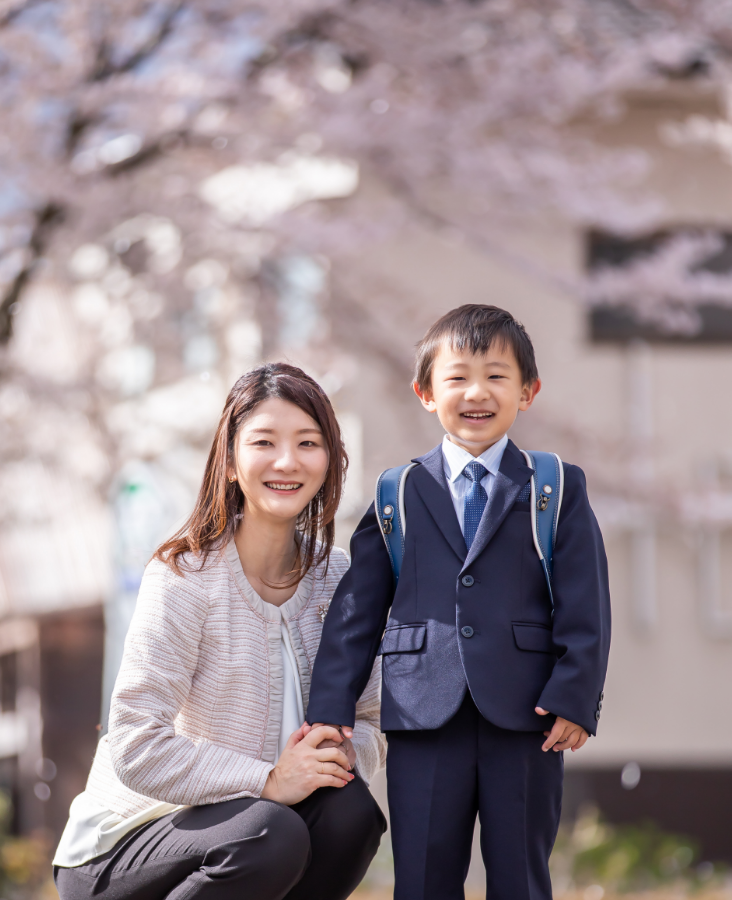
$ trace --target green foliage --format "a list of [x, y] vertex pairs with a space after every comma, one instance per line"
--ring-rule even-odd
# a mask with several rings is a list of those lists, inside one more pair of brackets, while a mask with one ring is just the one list
[[571, 832], [560, 833], [552, 860], [553, 878], [558, 891], [596, 884], [609, 891], [621, 892], [646, 890], [669, 885], [681, 884], [692, 890], [719, 880], [724, 874], [724, 867], [707, 862], [699, 862], [699, 849], [695, 841], [686, 837], [663, 832], [652, 822], [621, 826], [612, 826], [602, 821], [595, 809], [588, 809], [579, 816]]
[[48, 885], [50, 874], [50, 848], [48, 840], [42, 834], [28, 837], [16, 837], [8, 835], [8, 828], [12, 812], [12, 803], [5, 793], [0, 792], [0, 900], [34, 900], [48, 894]]

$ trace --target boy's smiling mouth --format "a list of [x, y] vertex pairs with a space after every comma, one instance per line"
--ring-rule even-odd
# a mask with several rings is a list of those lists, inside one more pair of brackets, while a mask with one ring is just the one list
[[484, 412], [465, 412], [460, 414], [461, 417], [476, 420], [481, 420], [493, 417], [495, 413], [489, 412]]

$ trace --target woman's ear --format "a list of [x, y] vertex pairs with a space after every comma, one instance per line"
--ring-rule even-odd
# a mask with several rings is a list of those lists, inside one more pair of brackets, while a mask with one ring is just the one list
[[437, 408], [430, 389], [422, 390], [416, 380], [412, 385], [414, 391], [425, 409], [430, 412], [435, 412]]

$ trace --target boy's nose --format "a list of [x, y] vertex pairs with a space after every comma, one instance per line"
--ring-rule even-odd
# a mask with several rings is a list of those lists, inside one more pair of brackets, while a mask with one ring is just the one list
[[487, 399], [490, 395], [490, 391], [488, 387], [476, 382], [468, 386], [465, 392], [466, 399], [476, 400]]

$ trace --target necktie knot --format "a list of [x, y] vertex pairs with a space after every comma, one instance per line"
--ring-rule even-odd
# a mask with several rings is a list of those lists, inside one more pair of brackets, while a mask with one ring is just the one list
[[481, 463], [477, 461], [473, 461], [465, 466], [463, 473], [467, 479], [475, 484], [479, 484], [488, 473], [488, 469]]

